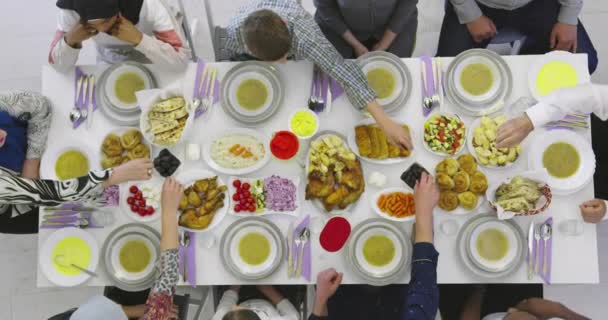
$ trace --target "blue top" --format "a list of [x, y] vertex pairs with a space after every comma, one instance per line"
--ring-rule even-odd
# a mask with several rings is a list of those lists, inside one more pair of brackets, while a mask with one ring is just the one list
[[23, 163], [26, 157], [27, 147], [27, 121], [20, 120], [12, 116], [7, 111], [0, 111], [0, 129], [6, 131], [7, 135], [4, 144], [0, 149], [0, 167], [7, 168], [15, 172], [20, 173], [22, 170]]
[[[416, 243], [413, 250], [411, 278], [405, 303], [405, 309], [401, 319], [406, 320], [434, 320], [438, 309], [439, 297], [439, 290], [437, 284], [437, 263], [439, 254], [432, 243]], [[308, 320], [330, 320], [330, 317], [318, 317], [312, 314]]]

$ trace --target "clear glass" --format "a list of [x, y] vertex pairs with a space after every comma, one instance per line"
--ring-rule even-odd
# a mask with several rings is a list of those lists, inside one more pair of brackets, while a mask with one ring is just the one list
[[569, 219], [559, 223], [558, 227], [559, 231], [565, 235], [570, 236], [580, 236], [584, 231], [584, 222], [578, 219]]
[[446, 219], [440, 223], [440, 229], [443, 234], [447, 236], [454, 236], [458, 232], [459, 226], [458, 222], [456, 220], [450, 219]]

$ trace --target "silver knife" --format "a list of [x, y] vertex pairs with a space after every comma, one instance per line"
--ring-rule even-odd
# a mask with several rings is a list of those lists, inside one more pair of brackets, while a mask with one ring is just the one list
[[534, 263], [536, 256], [533, 252], [534, 244], [534, 239], [535, 225], [534, 221], [531, 221], [530, 223], [528, 235], [528, 253], [527, 268], [528, 280], [532, 280], [534, 273]]
[[92, 74], [89, 78], [89, 89], [88, 96], [87, 111], [86, 128], [88, 129], [91, 127], [93, 111], [92, 109], [93, 101], [93, 96], [95, 85], [95, 78]]
[[295, 221], [292, 221], [289, 226], [287, 236], [287, 240], [288, 262], [288, 277], [292, 277], [293, 276], [295, 272], [293, 262], [293, 241], [295, 225]]

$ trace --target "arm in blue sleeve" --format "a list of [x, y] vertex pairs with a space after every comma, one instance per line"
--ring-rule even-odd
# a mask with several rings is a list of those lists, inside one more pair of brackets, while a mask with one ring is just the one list
[[413, 251], [411, 278], [407, 295], [405, 309], [402, 320], [425, 319], [435, 319], [436, 313], [438, 309], [439, 293], [437, 282], [437, 270], [438, 253], [435, 249], [434, 245], [430, 243], [415, 243]]

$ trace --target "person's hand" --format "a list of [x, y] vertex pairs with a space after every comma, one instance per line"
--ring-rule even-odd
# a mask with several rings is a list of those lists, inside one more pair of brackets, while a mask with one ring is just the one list
[[162, 190], [161, 197], [161, 206], [163, 214], [171, 214], [175, 215], [177, 211], [180, 202], [183, 196], [183, 187], [178, 181], [171, 177], [165, 179]]
[[119, 39], [136, 46], [140, 43], [143, 36], [141, 32], [134, 26], [132, 22], [120, 15], [117, 23], [113, 26], [109, 32], [111, 35]]
[[424, 172], [423, 172], [421, 176], [419, 181], [417, 181], [414, 190], [414, 199], [416, 210], [416, 216], [422, 215], [426, 216], [428, 215], [432, 215], [433, 208], [436, 206], [439, 199], [439, 191], [437, 186], [434, 181], [433, 177]]
[[362, 44], [358, 44], [360, 45], [353, 46], [353, 50], [355, 55], [355, 57], [359, 57], [369, 52], [369, 50]]
[[592, 199], [594, 200], [587, 201], [580, 205], [580, 210], [584, 221], [588, 223], [593, 223], [595, 224], [601, 222], [606, 214], [606, 205], [604, 200], [598, 199]]
[[491, 19], [483, 15], [478, 18], [466, 24], [467, 28], [473, 39], [477, 44], [485, 40], [493, 37], [497, 34], [497, 30], [495, 25]]
[[411, 137], [409, 132], [404, 128], [400, 125], [396, 123], [389, 118], [388, 118], [381, 123], [378, 123], [381, 128], [387, 137], [389, 142], [399, 147], [405, 148], [411, 151], [413, 150], [413, 145]]
[[552, 49], [572, 52], [576, 52], [577, 48], [577, 26], [558, 22], [554, 26], [551, 33], [550, 38], [550, 44]]
[[117, 185], [124, 182], [131, 181], [149, 180], [151, 178], [153, 163], [150, 159], [134, 159], [117, 167], [113, 169], [113, 172], [109, 179], [106, 182], [106, 186]]
[[388, 45], [382, 42], [383, 41], [378, 41], [372, 48], [372, 51], [384, 51], [388, 50], [388, 49], [390, 45]]
[[66, 42], [70, 47], [75, 48], [80, 47], [82, 42], [98, 34], [98, 30], [88, 24], [84, 24], [78, 23], [67, 32], [64, 37]]
[[518, 117], [510, 120], [504, 123], [498, 128], [496, 142], [496, 148], [507, 148], [514, 147], [522, 142], [528, 135], [528, 134], [534, 130], [534, 126], [526, 114]]
[[317, 280], [316, 297], [317, 301], [325, 303], [330, 298], [334, 295], [338, 288], [341, 284], [343, 277], [343, 273], [338, 273], [334, 268], [330, 268], [320, 272], [317, 276]]
[[3, 147], [6, 141], [7, 133], [5, 130], [0, 129], [0, 148]]
[[552, 301], [544, 299], [538, 298], [531, 298], [522, 301], [515, 306], [515, 309], [529, 313], [535, 316], [540, 319], [548, 319], [556, 317], [561, 319], [561, 315], [566, 307], [559, 303]]

